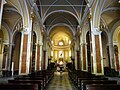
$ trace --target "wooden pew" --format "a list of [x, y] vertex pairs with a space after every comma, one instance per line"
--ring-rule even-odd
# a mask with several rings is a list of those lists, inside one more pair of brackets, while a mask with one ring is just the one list
[[108, 78], [101, 78], [103, 79], [99, 78], [87, 78], [89, 77], [85, 78], [81, 77], [82, 78], [78, 78], [78, 81], [77, 79], [76, 85], [78, 89], [79, 90], [81, 89], [81, 81], [84, 80], [108, 80]]
[[43, 70], [39, 71], [33, 72], [27, 75], [23, 75], [18, 77], [18, 78], [21, 77], [31, 77], [29, 78], [39, 77], [40, 78], [41, 77], [42, 79], [43, 77], [46, 84], [50, 82], [49, 81], [54, 77], [54, 71], [52, 70]]
[[15, 83], [13, 84], [17, 83], [21, 84], [19, 83], [24, 83], [27, 84], [25, 83], [37, 84], [38, 86], [38, 90], [44, 90], [44, 88], [42, 84], [43, 84], [42, 80], [8, 80], [8, 83]]
[[85, 90], [120, 90], [120, 85], [114, 84], [88, 84], [90, 85], [86, 85], [86, 87], [87, 89]]
[[38, 85], [37, 84], [33, 84], [29, 83], [23, 84], [24, 83], [19, 84], [15, 83], [17, 84], [9, 83], [5, 83], [7, 84], [0, 84], [0, 90], [38, 90]]
[[31, 77], [27, 76], [25, 77], [18, 77], [14, 79], [17, 80], [41, 80], [42, 86], [43, 87], [45, 88], [47, 83], [47, 79], [46, 79], [43, 77]]
[[[36, 71], [31, 73], [27, 75], [21, 75], [13, 79], [17, 81], [18, 79], [18, 81], [22, 81], [27, 82], [29, 80], [34, 80], [32, 81], [37, 80], [41, 80], [41, 85], [42, 89], [46, 89], [45, 88], [50, 81], [53, 77], [54, 75], [54, 71], [50, 70], [43, 70], [39, 71]], [[14, 80], [14, 82], [15, 82], [15, 81]]]
[[86, 85], [91, 84], [117, 84], [117, 81], [113, 80], [82, 80], [81, 83], [81, 90], [86, 90]]

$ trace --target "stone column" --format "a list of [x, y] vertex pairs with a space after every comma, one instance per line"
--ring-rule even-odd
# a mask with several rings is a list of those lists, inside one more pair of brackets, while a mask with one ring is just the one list
[[4, 44], [3, 59], [3, 68], [6, 70], [8, 70], [8, 65], [9, 67], [8, 62], [9, 64], [8, 60], [9, 56], [8, 58], [9, 52], [9, 44], [5, 43], [7, 44]]
[[11, 43], [9, 45], [9, 53], [8, 62], [9, 60], [8, 65], [8, 70], [11, 70], [12, 65], [11, 67], [12, 63], [12, 56], [13, 58], [12, 54], [13, 56], [13, 51], [14, 45], [15, 44]]
[[6, 1], [4, 0], [0, 0], [0, 30], [1, 28], [2, 17], [3, 11], [3, 7], [5, 3], [6, 5]]
[[21, 48], [22, 49], [22, 53], [20, 61], [20, 67], [19, 74], [24, 73], [22, 74], [26, 73], [27, 65], [26, 66], [27, 62], [27, 53], [28, 39], [28, 35], [23, 33], [22, 36], [22, 41], [21, 39], [22, 43]]
[[102, 48], [101, 34], [101, 31], [99, 31], [95, 28], [93, 32], [92, 30], [92, 43], [93, 57], [93, 70], [95, 74], [99, 75], [103, 75], [104, 73], [103, 69], [104, 71], [103, 66], [103, 61]]
[[[6, 71], [10, 71], [8, 69], [8, 54], [9, 48], [9, 44], [5, 43], [4, 43], [2, 52], [3, 52], [0, 56], [2, 55], [2, 57], [0, 57], [1, 61], [0, 62], [1, 66], [0, 67], [2, 71], [3, 73], [4, 71], [4, 76], [8, 76], [6, 72]], [[1, 74], [2, 76], [2, 73]]]
[[[3, 56], [3, 41], [1, 37], [0, 40], [0, 70], [2, 70], [2, 66]], [[0, 72], [0, 75], [2, 75], [2, 72]]]
[[87, 43], [81, 43], [81, 54], [82, 66], [82, 70], [87, 71], [87, 49], [86, 51], [87, 45], [86, 47]]
[[114, 55], [114, 50], [113, 43], [111, 39], [111, 35], [109, 33], [108, 38], [108, 42], [109, 50], [110, 58], [109, 56], [110, 60], [110, 68], [114, 68], [113, 69], [115, 68]]
[[[74, 51], [75, 55], [75, 61], [74, 59], [75, 63], [75, 69], [77, 70], [78, 69], [77, 65], [78, 67], [77, 62], [77, 41], [75, 41]], [[75, 36], [74, 39], [75, 40], [76, 40]]]
[[43, 69], [42, 68], [42, 58], [43, 54], [42, 50], [43, 46], [43, 43], [40, 43], [40, 57], [39, 70]]
[[19, 74], [26, 74], [30, 73], [30, 63], [31, 59], [32, 55], [31, 57], [32, 49], [32, 37], [31, 39], [32, 35], [32, 30], [31, 32], [32, 28], [32, 19], [31, 22], [29, 26], [30, 27], [27, 27], [23, 28], [21, 42], [20, 58], [19, 69]]
[[46, 51], [45, 55], [46, 53], [45, 61], [46, 61], [45, 65], [45, 69], [47, 69], [48, 65], [48, 45], [49, 41], [46, 41]]
[[41, 64], [40, 59], [40, 46], [41, 45], [37, 44], [36, 53], [36, 58], [37, 56], [36, 61], [36, 66], [35, 64], [36, 68], [35, 70], [40, 70], [40, 62]]

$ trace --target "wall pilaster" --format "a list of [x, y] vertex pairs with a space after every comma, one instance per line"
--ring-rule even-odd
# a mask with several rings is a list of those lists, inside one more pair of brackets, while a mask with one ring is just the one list
[[97, 74], [98, 75], [103, 75], [104, 73], [103, 65], [103, 61], [102, 48], [101, 34], [101, 31], [97, 31], [97, 29], [94, 29], [94, 31], [92, 31], [92, 43], [93, 57], [93, 73]]
[[86, 51], [87, 47], [87, 43], [81, 43], [81, 56], [82, 66], [82, 70], [87, 71], [87, 53], [86, 55], [87, 51], [86, 53], [87, 49]]
[[26, 74], [30, 73], [30, 65], [32, 54], [31, 56], [32, 52], [32, 19], [31, 19], [29, 27], [23, 27], [22, 35], [21, 42], [20, 58], [19, 70], [19, 74]]
[[4, 0], [0, 0], [0, 30], [1, 28], [2, 16], [3, 12], [4, 4], [8, 3]]

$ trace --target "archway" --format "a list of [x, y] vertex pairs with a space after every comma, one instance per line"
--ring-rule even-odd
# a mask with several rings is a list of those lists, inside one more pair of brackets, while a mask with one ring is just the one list
[[21, 38], [21, 34], [22, 36], [21, 32], [19, 32], [15, 34], [13, 42], [14, 42], [14, 44], [12, 48], [12, 60], [11, 64], [13, 68], [14, 72], [14, 74], [18, 74], [19, 70], [19, 66], [20, 54]]
[[[1, 71], [4, 67], [5, 69], [5, 61], [7, 60], [2, 59], [4, 55], [3, 56], [2, 50], [3, 52], [3, 44], [4, 36], [2, 30], [0, 30], [0, 67], [1, 65], [0, 69]], [[2, 72], [0, 72], [0, 75], [2, 75]]]
[[119, 64], [120, 66], [120, 56], [119, 52], [120, 48], [120, 38], [119, 40], [120, 36], [120, 26], [118, 26], [118, 28], [117, 26], [113, 35], [113, 42], [114, 52], [114, 56], [115, 70], [118, 71], [119, 71], [120, 67]]
[[109, 50], [109, 45], [107, 45], [108, 43], [108, 37], [105, 31], [103, 31], [101, 35], [102, 41], [102, 46], [103, 50], [102, 48], [103, 52], [103, 58], [104, 62], [103, 60], [104, 64], [103, 62], [104, 66], [105, 67], [110, 67], [110, 60], [109, 55], [110, 57]]
[[86, 39], [87, 47], [87, 58], [88, 66], [87, 64], [88, 68], [88, 72], [91, 72], [89, 73], [93, 72], [93, 61], [90, 59], [92, 59], [91, 54], [90, 47], [91, 49], [90, 45], [91, 47], [90, 42], [90, 35], [89, 30], [86, 35]]
[[52, 59], [51, 62], [53, 62], [57, 64], [57, 65], [61, 62], [65, 63], [63, 64], [70, 63], [72, 62], [70, 56], [71, 58], [71, 43], [73, 36], [72, 32], [71, 31], [68, 27], [64, 26], [57, 26], [53, 28], [52, 29], [50, 32], [50, 36], [49, 34], [51, 41], [52, 52], [51, 50]]
[[34, 72], [35, 70], [35, 64], [36, 60], [35, 62], [36, 56], [36, 39], [37, 41], [36, 33], [33, 31], [32, 35], [33, 34], [32, 38], [33, 36], [32, 43], [33, 43], [32, 48], [32, 54], [31, 67], [31, 72]]
[[9, 54], [8, 50], [9, 52], [9, 35], [7, 30], [3, 25], [0, 30], [0, 71], [1, 69], [0, 75], [1, 75], [5, 76], [6, 74], [5, 73], [7, 72], [9, 65], [8, 66], [9, 61], [8, 60]]

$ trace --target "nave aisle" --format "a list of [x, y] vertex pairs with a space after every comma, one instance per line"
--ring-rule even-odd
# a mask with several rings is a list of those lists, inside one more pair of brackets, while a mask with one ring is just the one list
[[68, 72], [63, 72], [61, 77], [60, 75], [60, 72], [55, 72], [54, 78], [53, 78], [47, 88], [46, 86], [46, 89], [49, 90], [77, 90], [70, 80], [69, 81]]

